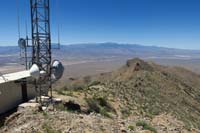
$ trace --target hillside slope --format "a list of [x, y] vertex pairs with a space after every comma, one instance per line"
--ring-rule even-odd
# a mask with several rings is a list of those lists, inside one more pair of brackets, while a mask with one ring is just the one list
[[[128, 60], [126, 64], [120, 69], [110, 73], [103, 73], [99, 75], [92, 77], [85, 77], [85, 78], [73, 81], [72, 86], [76, 85], [76, 89], [79, 83], [81, 87], [87, 84], [92, 86], [89, 87], [91, 92], [96, 93], [95, 95], [99, 95], [103, 92], [107, 97], [120, 100], [121, 105], [120, 109], [128, 109], [131, 114], [134, 114], [146, 116], [151, 116], [158, 115], [162, 113], [170, 113], [177, 117], [178, 119], [183, 121], [188, 127], [193, 127], [200, 128], [200, 87], [200, 76], [194, 73], [182, 68], [176, 67], [170, 67], [162, 66], [155, 64], [151, 62], [146, 62], [142, 60], [135, 58], [137, 59]], [[104, 89], [97, 89], [102, 88]]]
[[152, 62], [146, 62], [137, 58], [136, 59], [128, 60], [124, 66], [115, 71], [107, 73], [103, 73], [93, 76], [88, 76], [83, 78], [75, 79], [71, 78], [66, 81], [66, 87], [54, 91], [54, 96], [62, 99], [64, 101], [60, 104], [50, 105], [45, 111], [41, 111], [36, 108], [32, 109], [31, 108], [19, 110], [5, 120], [4, 126], [0, 130], [0, 132], [49, 132], [97, 132], [99, 133], [104, 132], [108, 133], [113, 132], [139, 132], [144, 133], [155, 132], [168, 132], [177, 133], [181, 132], [185, 133], [190, 132], [200, 132], [200, 83], [200, 76], [183, 68], [175, 67], [170, 67], [158, 65]]

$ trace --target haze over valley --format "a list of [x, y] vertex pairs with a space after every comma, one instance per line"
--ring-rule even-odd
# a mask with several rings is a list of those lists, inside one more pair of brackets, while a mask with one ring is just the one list
[[[65, 71], [65, 76], [70, 77], [84, 76], [98, 73], [111, 71], [116, 69], [120, 67], [125, 63], [127, 59], [132, 59], [130, 58], [138, 57], [150, 61], [154, 61], [159, 64], [165, 65], [176, 66], [181, 66], [198, 73], [200, 73], [200, 50], [196, 50], [178, 49], [159, 47], [153, 46], [148, 46], [132, 44], [105, 43], [90, 43], [86, 44], [61, 45], [60, 50], [53, 50], [54, 57], [61, 60], [66, 68]], [[26, 68], [18, 63], [23, 61], [22, 59], [20, 62], [20, 58], [19, 47], [15, 46], [4, 47], [0, 47], [0, 72], [3, 73], [20, 70]]]

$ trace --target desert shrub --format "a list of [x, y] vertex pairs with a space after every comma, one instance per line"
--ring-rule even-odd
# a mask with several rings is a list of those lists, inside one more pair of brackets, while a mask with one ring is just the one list
[[114, 110], [107, 101], [108, 100], [104, 97], [103, 97], [95, 98], [97, 97], [93, 97], [91, 98], [87, 98], [86, 101], [89, 107], [88, 112], [94, 112], [99, 113], [104, 116], [108, 117], [112, 117], [110, 115], [111, 112], [115, 112]]
[[142, 126], [144, 130], [149, 130], [155, 133], [157, 133], [156, 129], [144, 121], [138, 121], [136, 124], [136, 126]]
[[42, 113], [45, 118], [48, 118], [48, 113], [44, 111]]
[[69, 91], [65, 90], [59, 89], [61, 90], [56, 90], [56, 92], [60, 95], [73, 96], [73, 91], [69, 90], [67, 90]]
[[100, 107], [97, 100], [94, 98], [90, 98], [86, 99], [86, 101], [89, 107], [89, 110], [87, 111], [92, 112], [100, 113]]
[[75, 91], [77, 91], [84, 90], [85, 86], [86, 85], [75, 85], [71, 88]]
[[54, 105], [54, 108], [61, 111], [66, 111], [67, 110], [63, 104], [61, 103]]
[[46, 123], [45, 122], [42, 126], [43, 130], [47, 133], [61, 133], [61, 132], [54, 129], [48, 124]]
[[55, 91], [60, 95], [65, 95], [64, 91], [61, 89]]
[[98, 98], [97, 99], [98, 103], [99, 101], [100, 106], [105, 107], [110, 107], [110, 105], [108, 103], [106, 98], [104, 97], [100, 97]]
[[128, 108], [124, 108], [120, 110], [122, 114], [124, 117], [128, 117], [131, 113], [129, 109]]
[[99, 81], [92, 81], [89, 85], [89, 86], [93, 86], [98, 85], [102, 82]]
[[128, 128], [132, 131], [136, 130], [135, 129], [135, 126], [131, 125], [129, 125]]
[[65, 86], [60, 89], [65, 91], [69, 89], [67, 88], [69, 87]]
[[155, 115], [159, 115], [160, 113], [160, 111], [158, 107], [154, 107], [154, 109], [149, 110], [150, 114]]
[[151, 119], [153, 119], [154, 115], [153, 115], [150, 113], [146, 112], [145, 115], [145, 117], [147, 117]]
[[111, 117], [111, 116], [108, 109], [104, 107], [101, 107], [100, 110], [100, 114], [104, 116], [112, 118]]
[[73, 91], [69, 90], [71, 91], [65, 91], [65, 95], [69, 96], [73, 96]]
[[100, 130], [104, 132], [106, 129], [102, 126], [100, 126]]
[[65, 103], [62, 103], [54, 105], [54, 108], [61, 111], [78, 112], [82, 111], [81, 110], [81, 109], [80, 105], [76, 103], [73, 101], [69, 101]]
[[75, 102], [70, 100], [69, 102], [64, 103], [65, 109], [66, 107], [68, 111], [74, 112], [75, 111], [80, 112], [81, 110], [81, 108], [79, 104], [75, 103]]
[[4, 126], [4, 120], [0, 120], [0, 128]]

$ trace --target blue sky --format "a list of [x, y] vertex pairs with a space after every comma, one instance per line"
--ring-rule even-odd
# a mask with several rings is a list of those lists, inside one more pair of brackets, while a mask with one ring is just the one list
[[[176, 48], [195, 49], [200, 49], [200, 0], [51, 0], [51, 22], [52, 38], [53, 42], [57, 42], [57, 23], [60, 22], [61, 32], [61, 40], [62, 44], [86, 43], [93, 42], [112, 42], [127, 43], [147, 45], [152, 45]], [[0, 45], [17, 45], [18, 36], [17, 27], [17, 17], [16, 0], [2, 0], [0, 6]], [[19, 0], [20, 13], [21, 35], [25, 35], [24, 23], [27, 19], [28, 27], [30, 27], [29, 4], [29, 0]], [[56, 7], [60, 7], [58, 11]], [[30, 28], [28, 29], [30, 34]]]

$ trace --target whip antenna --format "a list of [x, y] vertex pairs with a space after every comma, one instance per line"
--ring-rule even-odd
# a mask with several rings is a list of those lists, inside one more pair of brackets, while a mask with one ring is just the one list
[[28, 35], [28, 31], [27, 24], [27, 20], [25, 20], [25, 26], [26, 38]]
[[58, 23], [58, 47], [60, 50], [60, 27]]
[[59, 8], [58, 1], [56, 1], [56, 9], [57, 23], [57, 27], [58, 29], [57, 30], [58, 34], [57, 32], [58, 38], [57, 37], [58, 40], [58, 49], [60, 49], [60, 25], [59, 21], [60, 23], [59, 18]]
[[17, 12], [17, 16], [18, 30], [18, 37], [19, 39], [21, 35], [20, 32], [20, 21], [19, 8], [19, 0], [16, 0]]

